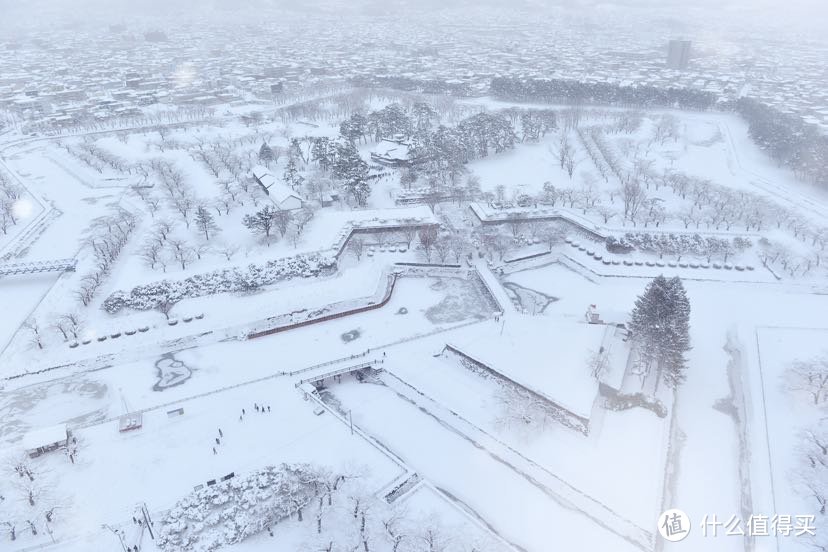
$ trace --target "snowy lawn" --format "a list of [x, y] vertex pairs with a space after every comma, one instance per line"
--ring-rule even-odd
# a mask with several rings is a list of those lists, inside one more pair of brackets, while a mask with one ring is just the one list
[[589, 519], [563, 507], [539, 488], [486, 451], [447, 429], [437, 421], [421, 412], [418, 408], [400, 399], [392, 390], [380, 385], [352, 383], [348, 381], [332, 389], [345, 409], [352, 409], [354, 423], [378, 439], [437, 486], [463, 501], [466, 506], [490, 522], [495, 530], [507, 540], [529, 550], [562, 547], [568, 550], [586, 552], [598, 549], [609, 549], [617, 551], [638, 550], [635, 546], [596, 525]]
[[[341, 422], [329, 416], [315, 416], [309, 403], [304, 402], [290, 380], [274, 380], [257, 386], [229, 390], [220, 394], [181, 403], [185, 414], [169, 418], [165, 407], [144, 413], [142, 429], [119, 434], [115, 420], [75, 432], [81, 450], [74, 466], [59, 451], [31, 461], [34, 472], [49, 482], [49, 499], [62, 506], [53, 525], [55, 539], [98, 530], [103, 523], [129, 523], [136, 504], [144, 501], [156, 516], [198, 485], [232, 472], [241, 473], [285, 462], [314, 462], [338, 471], [359, 470], [365, 488], [379, 490], [401, 473], [401, 468], [363, 440], [350, 435]], [[254, 411], [254, 402], [272, 407], [270, 412], [261, 413]], [[224, 435], [216, 445], [219, 427]], [[248, 413], [239, 420], [243, 408]]]
[[588, 437], [553, 421], [524, 428], [507, 422], [505, 395], [498, 384], [469, 371], [452, 358], [432, 358], [429, 350], [423, 350], [421, 342], [394, 347], [388, 352], [386, 368], [439, 403], [538, 463], [576, 488], [608, 506], [618, 513], [648, 530], [660, 507], [662, 480], [652, 475], [662, 472], [669, 420], [660, 419], [651, 412], [639, 409], [620, 412], [605, 411], [596, 405]]
[[[777, 513], [794, 515], [805, 514], [816, 514], [820, 505], [807, 493], [797, 475], [803, 468], [801, 455], [804, 448], [803, 432], [816, 427], [820, 418], [825, 419], [826, 411], [825, 404], [816, 408], [807, 394], [788, 390], [794, 379], [787, 371], [795, 361], [805, 361], [825, 355], [828, 342], [828, 328], [801, 328], [761, 327], [756, 330], [756, 335], [763, 388], [772, 475], [772, 486], [774, 505]], [[797, 551], [805, 549], [801, 539], [783, 538], [780, 542], [782, 551]], [[823, 523], [817, 526], [824, 531], [828, 527]]]

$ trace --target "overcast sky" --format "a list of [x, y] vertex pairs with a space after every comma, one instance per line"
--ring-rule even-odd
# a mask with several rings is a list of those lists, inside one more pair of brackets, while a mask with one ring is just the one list
[[103, 18], [122, 18], [129, 15], [161, 15], [173, 12], [200, 15], [226, 11], [254, 13], [264, 5], [276, 10], [340, 12], [344, 15], [354, 13], [362, 15], [379, 14], [386, 15], [405, 10], [428, 11], [445, 11], [471, 6], [478, 10], [490, 7], [501, 7], [515, 13], [529, 13], [563, 9], [576, 13], [581, 10], [588, 16], [619, 11], [634, 14], [641, 14], [642, 18], [653, 15], [678, 19], [688, 15], [707, 17], [718, 24], [725, 23], [746, 26], [761, 20], [781, 26], [804, 26], [828, 34], [828, 0], [0, 0], [0, 16], [7, 24], [22, 18], [28, 23], [52, 20], [46, 13], [60, 18], [62, 13], [68, 19], [80, 19], [85, 12], [97, 13]]

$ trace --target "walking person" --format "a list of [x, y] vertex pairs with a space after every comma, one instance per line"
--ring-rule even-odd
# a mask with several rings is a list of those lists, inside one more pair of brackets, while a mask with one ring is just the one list
[[218, 432], [220, 437], [223, 438], [223, 433], [221, 429], [222, 428], [218, 428]]

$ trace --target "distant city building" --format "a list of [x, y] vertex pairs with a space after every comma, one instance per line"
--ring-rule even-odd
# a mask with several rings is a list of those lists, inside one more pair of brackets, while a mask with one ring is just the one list
[[691, 41], [687, 40], [671, 40], [668, 47], [667, 64], [667, 68], [682, 70], [687, 68], [690, 57]]
[[149, 42], [167, 42], [167, 37], [165, 33], [161, 31], [149, 31], [144, 34], [145, 40]]

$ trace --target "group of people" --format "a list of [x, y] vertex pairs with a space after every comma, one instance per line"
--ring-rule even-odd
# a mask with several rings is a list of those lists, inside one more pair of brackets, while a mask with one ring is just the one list
[[[268, 412], [266, 413], [271, 413], [271, 407], [268, 405], [259, 405], [258, 403], [254, 403], [254, 408], [256, 412], [263, 413]], [[246, 409], [242, 408], [241, 413], [239, 417], [239, 421], [243, 421], [246, 414]]]
[[[215, 437], [215, 446], [212, 447], [213, 452], [214, 456], [218, 454], [218, 450], [216, 447], [221, 445], [221, 441], [224, 436], [222, 429], [218, 427], [218, 437]], [[254, 403], [254, 410], [259, 413], [270, 413], [271, 409], [270, 405], [266, 405], [262, 404]], [[240, 422], [244, 421], [244, 418], [246, 414], [246, 409], [242, 407], [239, 419]]]
[[[218, 437], [215, 437], [215, 441], [217, 447], [221, 445], [221, 440], [223, 437], [223, 432], [220, 427], [219, 429], [218, 427]], [[217, 450], [215, 446], [214, 446], [212, 450], [213, 450], [213, 454], [215, 455], [217, 454]]]
[[[144, 524], [144, 519], [140, 517], [133, 516], [132, 519], [134, 524], [142, 528]], [[127, 546], [126, 547], [127, 552], [139, 552], [140, 549], [137, 543], [131, 547]], [[121, 534], [123, 535], [123, 531]]]

